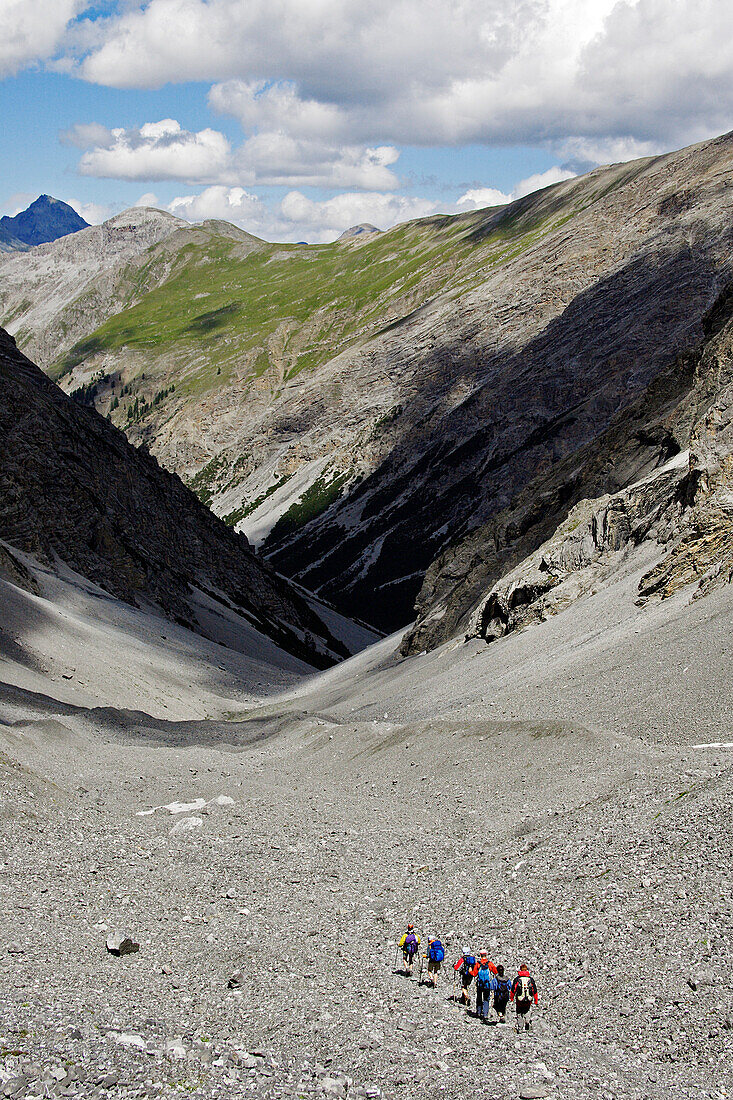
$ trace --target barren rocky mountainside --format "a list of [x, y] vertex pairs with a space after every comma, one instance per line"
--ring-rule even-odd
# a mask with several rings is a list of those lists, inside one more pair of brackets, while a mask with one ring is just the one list
[[226, 527], [182, 483], [142, 449], [135, 449], [121, 432], [93, 411], [78, 406], [16, 349], [13, 339], [0, 329], [0, 539], [2, 573], [35, 586], [14, 550], [34, 555], [37, 560], [74, 570], [112, 595], [135, 605], [155, 605], [175, 620], [204, 635], [216, 638], [219, 625], [232, 631], [231, 618], [320, 668], [348, 655], [350, 648], [336, 638], [307, 601], [254, 556], [245, 537]]
[[[35, 248], [29, 254], [0, 257], [0, 298], [4, 327], [15, 335], [24, 353], [46, 369], [54, 357], [110, 315], [135, 298], [135, 271], [149, 248], [165, 240], [186, 224], [167, 213], [146, 208], [134, 208], [103, 223]], [[153, 276], [148, 271], [143, 284], [145, 293], [154, 285]], [[129, 277], [118, 290], [121, 269]]]
[[[0, 301], [21, 346], [35, 348], [42, 365], [82, 402], [92, 403], [188, 482], [213, 509], [260, 546], [276, 567], [352, 614], [390, 630], [409, 621], [426, 571], [437, 556], [489, 522], [532, 499], [543, 522], [526, 524], [507, 569], [538, 548], [581, 499], [620, 491], [687, 447], [684, 424], [670, 434], [662, 423], [692, 386], [692, 361], [706, 342], [705, 319], [731, 280], [733, 137], [727, 136], [676, 153], [595, 171], [529, 196], [505, 208], [418, 222], [320, 247], [267, 245], [219, 223], [188, 229], [163, 214], [131, 212], [162, 238], [142, 244], [136, 225], [126, 231], [136, 257], [100, 267], [72, 301], [74, 258], [63, 250], [94, 247], [90, 234], [114, 236], [115, 221], [0, 263]], [[39, 290], [50, 271], [53, 293], [44, 305]], [[424, 618], [429, 612], [433, 579], [420, 599]], [[456, 627], [466, 608], [445, 617], [445, 629]], [[433, 644], [429, 630], [415, 644]], [[519, 537], [509, 522], [509, 543]]]
[[733, 286], [728, 283], [702, 318], [702, 337], [697, 347], [679, 356], [669, 369], [661, 372], [640, 399], [615, 417], [610, 428], [591, 443], [530, 482], [509, 505], [441, 555], [429, 569], [417, 602], [418, 620], [402, 643], [405, 654], [431, 648], [459, 632], [491, 640], [563, 610], [573, 601], [602, 587], [620, 558], [642, 543], [654, 549], [657, 561], [640, 579], [636, 598], [640, 604], [654, 598], [666, 598], [689, 585], [692, 599], [733, 581]]

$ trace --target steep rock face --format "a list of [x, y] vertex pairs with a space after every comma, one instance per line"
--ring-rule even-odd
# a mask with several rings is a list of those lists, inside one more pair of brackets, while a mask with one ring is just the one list
[[[690, 483], [691, 505], [678, 527], [678, 536], [669, 555], [643, 578], [640, 585], [640, 597], [668, 596], [689, 584], [696, 583], [695, 598], [733, 581], [733, 325], [728, 325], [719, 338], [711, 341], [701, 361], [692, 400], [697, 418], [691, 433]], [[725, 303], [729, 311], [733, 310], [733, 294]]]
[[[622, 562], [627, 551], [645, 542], [659, 548], [659, 561], [640, 580], [638, 602], [641, 606], [652, 597], [666, 597], [694, 583], [693, 599], [733, 579], [733, 327], [733, 295], [727, 286], [702, 320], [703, 339], [699, 348], [657, 379], [642, 399], [571, 466], [561, 462], [549, 478], [534, 480], [512, 507], [445, 553], [429, 570], [418, 603], [418, 621], [403, 642], [404, 654], [431, 648], [457, 634], [494, 639], [558, 613], [579, 597], [594, 592]], [[640, 480], [611, 495], [589, 500], [600, 484], [617, 481], [621, 471], [655, 464], [662, 463]], [[547, 538], [548, 529], [566, 516]]]
[[620, 493], [576, 505], [552, 537], [532, 555], [500, 580], [469, 618], [466, 635], [482, 637], [489, 642], [560, 612], [580, 597], [595, 592], [619, 565], [618, 558], [628, 549], [651, 537], [663, 540], [673, 533], [681, 511], [678, 495], [688, 474], [687, 453], [683, 452], [659, 470]]
[[[19, 353], [11, 337], [0, 328], [0, 536], [10, 547], [25, 551], [52, 565], [59, 560], [116, 596], [131, 603], [148, 600], [185, 625], [204, 633], [190, 601], [193, 587], [209, 600], [237, 613], [289, 651], [322, 668], [347, 652], [302, 598], [254, 557], [244, 536], [235, 534], [205, 508], [177, 477], [160, 468], [150, 454], [132, 447], [122, 434], [92, 410], [79, 407], [26, 358]], [[6, 548], [2, 556], [4, 573], [17, 576], [22, 568]]]
[[47, 195], [42, 195], [26, 209], [13, 217], [5, 216], [0, 219], [0, 232], [28, 247], [50, 242], [88, 227], [88, 223], [70, 206], [62, 201]]
[[[554, 466], [566, 459], [577, 483], [590, 446], [666, 371], [702, 341], [704, 316], [733, 275], [730, 176], [733, 142], [727, 138], [635, 165], [581, 213], [487, 277], [482, 286], [450, 302], [438, 301], [343, 362], [329, 365], [329, 381], [343, 381], [345, 416], [357, 415], [359, 380], [372, 400], [380, 388], [400, 414], [390, 426], [391, 450], [364, 480], [321, 515], [294, 532], [274, 533], [264, 548], [278, 569], [387, 630], [408, 621], [426, 569], [440, 552], [512, 505], [531, 482], [535, 501]], [[668, 457], [663, 438], [626, 449], [618, 471], [611, 460], [604, 481], [602, 456], [597, 457], [594, 495], [619, 489]], [[522, 557], [550, 535], [566, 511], [549, 511], [547, 529], [535, 528]], [[430, 577], [420, 604], [430, 603]]]

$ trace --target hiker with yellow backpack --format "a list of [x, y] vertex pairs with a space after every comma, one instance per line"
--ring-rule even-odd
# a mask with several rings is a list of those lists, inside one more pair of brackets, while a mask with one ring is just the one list
[[399, 947], [402, 951], [403, 957], [403, 970], [408, 976], [412, 975], [413, 966], [415, 958], [419, 951], [420, 937], [416, 934], [413, 923], [409, 923], [406, 931], [401, 938], [399, 942]]

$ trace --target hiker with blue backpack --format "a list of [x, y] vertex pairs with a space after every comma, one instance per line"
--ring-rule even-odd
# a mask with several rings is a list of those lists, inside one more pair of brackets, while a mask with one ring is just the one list
[[[496, 966], [488, 958], [488, 954], [485, 950], [480, 952], [478, 961], [472, 969], [473, 976], [476, 980], [476, 1014], [479, 1018], [483, 1018], [483, 1010], [484, 995], [485, 993], [490, 1007], [491, 997], [491, 992], [490, 988], [487, 984], [490, 980], [490, 976], [496, 974]], [[484, 981], [480, 987], [478, 977], [480, 971], [488, 971], [488, 978], [485, 972], [483, 977]]]
[[497, 967], [489, 960], [486, 952], [481, 952], [479, 960], [475, 969], [476, 987], [476, 1014], [483, 1023], [488, 1023], [494, 994], [496, 987], [496, 979]]
[[437, 979], [440, 972], [445, 953], [440, 939], [428, 937], [428, 949], [426, 953], [428, 978], [425, 982], [435, 988], [437, 984]]
[[476, 956], [467, 951], [463, 951], [461, 958], [454, 965], [454, 972], [458, 975], [461, 984], [460, 1003], [470, 1006], [471, 998], [470, 986], [473, 981], [473, 969], [476, 965], [477, 960]]
[[403, 970], [409, 976], [411, 976], [415, 958], [418, 953], [420, 942], [420, 937], [415, 933], [414, 926], [411, 922], [407, 928], [407, 930], [400, 939], [399, 944], [403, 954]]

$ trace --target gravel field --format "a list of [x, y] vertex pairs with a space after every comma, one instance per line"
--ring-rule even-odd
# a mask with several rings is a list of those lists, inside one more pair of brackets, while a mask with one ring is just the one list
[[[628, 561], [615, 583], [546, 623], [488, 646], [475, 641], [400, 662], [395, 636], [336, 668], [304, 680], [280, 667], [269, 688], [244, 670], [213, 664], [212, 645], [190, 635], [185, 667], [196, 670], [170, 721], [163, 713], [156, 669], [172, 694], [169, 640], [149, 641], [148, 668], [135, 708], [121, 698], [124, 622], [109, 650], [86, 646], [86, 660], [100, 662], [93, 699], [45, 667], [43, 626], [33, 629], [34, 679], [8, 647], [0, 659], [0, 986], [0, 1096], [277, 1096], [610, 1098], [729, 1097], [733, 1088], [733, 993], [731, 988], [733, 707], [730, 671], [732, 590], [690, 604], [684, 596], [640, 610], [628, 597], [647, 561]], [[541, 995], [531, 1034], [482, 1023], [454, 1003], [447, 963], [436, 992], [395, 972], [395, 944], [407, 921], [445, 941], [448, 961], [484, 947], [509, 969], [528, 961]], [[140, 952], [116, 958], [105, 949], [106, 936], [118, 929], [139, 942]], [[111, 696], [104, 705], [105, 660]], [[24, 653], [32, 639], [14, 639]]]

